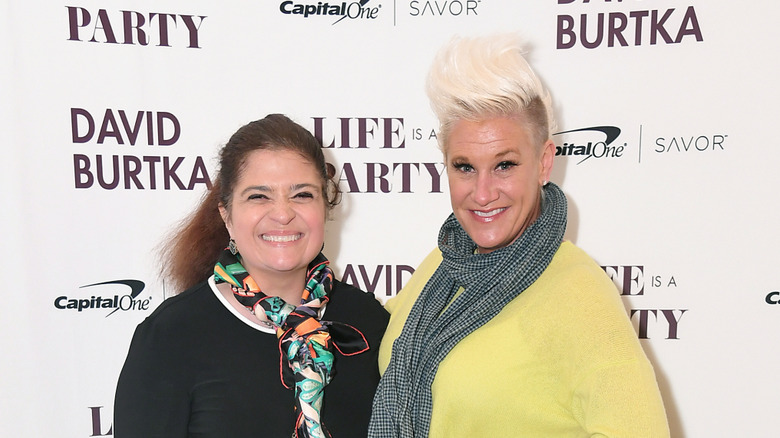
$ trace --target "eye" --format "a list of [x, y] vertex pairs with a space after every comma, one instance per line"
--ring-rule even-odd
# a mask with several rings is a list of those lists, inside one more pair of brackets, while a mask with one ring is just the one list
[[468, 173], [473, 172], [473, 168], [470, 164], [463, 162], [454, 162], [451, 166], [460, 172], [464, 173]]
[[265, 200], [269, 199], [265, 194], [259, 193], [252, 193], [254, 194], [250, 194], [248, 197], [249, 200]]
[[502, 171], [506, 171], [509, 170], [514, 167], [517, 166], [517, 163], [512, 161], [502, 161], [496, 166], [496, 170]]
[[297, 199], [313, 199], [314, 197], [313, 193], [304, 191], [305, 192], [300, 192], [295, 194], [293, 197]]

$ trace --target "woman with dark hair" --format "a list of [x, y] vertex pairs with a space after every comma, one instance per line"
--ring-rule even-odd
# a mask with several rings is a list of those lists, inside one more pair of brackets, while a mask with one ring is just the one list
[[377, 351], [389, 317], [374, 296], [335, 280], [323, 253], [325, 219], [341, 194], [328, 172], [320, 144], [307, 130], [282, 115], [271, 115], [241, 127], [221, 150], [218, 177], [194, 213], [171, 238], [170, 246], [164, 250], [165, 276], [180, 293], [164, 301], [136, 330], [116, 389], [114, 433], [118, 438], [185, 437], [330, 437], [365, 437], [374, 391], [378, 382]]

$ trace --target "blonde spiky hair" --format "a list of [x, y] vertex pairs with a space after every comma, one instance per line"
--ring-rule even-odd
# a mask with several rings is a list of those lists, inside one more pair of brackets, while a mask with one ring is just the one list
[[499, 34], [490, 36], [469, 38], [455, 37], [438, 52], [429, 71], [426, 87], [431, 106], [440, 123], [439, 144], [445, 152], [449, 132], [458, 120], [478, 121], [496, 117], [522, 117], [529, 125], [540, 148], [550, 137], [554, 126], [550, 96], [524, 57], [521, 41], [516, 34]]

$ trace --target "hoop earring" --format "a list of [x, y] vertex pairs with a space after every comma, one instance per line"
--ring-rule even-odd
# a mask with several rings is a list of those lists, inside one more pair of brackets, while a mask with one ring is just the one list
[[238, 252], [238, 248], [237, 248], [235, 240], [232, 238], [230, 238], [228, 248], [232, 255], [236, 255]]

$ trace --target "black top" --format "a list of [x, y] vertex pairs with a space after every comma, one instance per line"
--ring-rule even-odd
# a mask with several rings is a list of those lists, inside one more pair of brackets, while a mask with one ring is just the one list
[[[114, 435], [118, 438], [159, 438], [214, 437], [224, 438], [291, 437], [295, 426], [294, 391], [282, 386], [280, 375], [280, 354], [276, 335], [251, 327], [234, 315], [215, 295], [209, 283], [205, 282], [163, 302], [136, 330], [117, 386], [114, 411]], [[371, 350], [354, 356], [343, 356], [334, 349], [336, 374], [325, 390], [321, 421], [335, 438], [366, 437], [373, 398], [379, 379], [377, 360], [379, 347], [389, 316], [373, 295], [336, 280], [322, 319], [350, 324], [363, 332]]]

